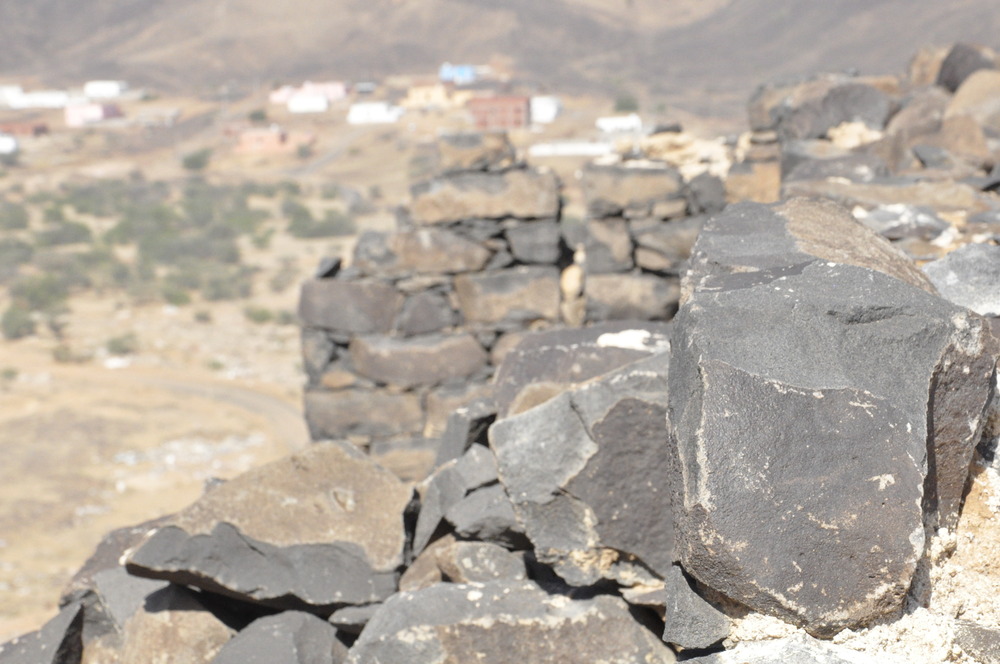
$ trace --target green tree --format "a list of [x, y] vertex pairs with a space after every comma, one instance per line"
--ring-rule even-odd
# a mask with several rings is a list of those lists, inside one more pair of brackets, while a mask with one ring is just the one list
[[204, 148], [184, 155], [182, 159], [182, 167], [188, 171], [197, 172], [203, 171], [207, 167], [212, 155], [212, 150], [208, 148]]

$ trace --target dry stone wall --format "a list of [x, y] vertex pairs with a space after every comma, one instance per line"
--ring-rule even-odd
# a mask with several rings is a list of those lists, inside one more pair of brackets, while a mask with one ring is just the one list
[[679, 297], [679, 275], [703, 220], [702, 213], [717, 211], [725, 202], [722, 181], [707, 175], [687, 183], [677, 169], [660, 162], [638, 160], [589, 166], [581, 179], [589, 213], [581, 225], [561, 219], [561, 185], [553, 173], [518, 163], [503, 135], [462, 135], [443, 138], [438, 150], [437, 176], [412, 186], [412, 205], [400, 212], [396, 232], [362, 234], [346, 266], [328, 262], [301, 288], [302, 357], [308, 379], [305, 400], [306, 415], [313, 439], [350, 438], [383, 448], [394, 443], [437, 448], [451, 411], [489, 395], [489, 382], [500, 359], [525, 331], [625, 320], [666, 321], [673, 316]]

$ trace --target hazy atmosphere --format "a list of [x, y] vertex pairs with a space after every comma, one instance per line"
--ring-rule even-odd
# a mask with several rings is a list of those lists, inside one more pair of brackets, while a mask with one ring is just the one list
[[[122, 664], [153, 662], [557, 662], [1000, 662], [999, 477], [994, 459], [1000, 410], [994, 387], [1000, 328], [1000, 5], [994, 0], [509, 0], [4, 0], [0, 5], [0, 570], [0, 645], [0, 660]], [[313, 644], [319, 658], [243, 659], [260, 620], [286, 620], [272, 632]], [[297, 570], [309, 557], [349, 569], [343, 582]], [[467, 583], [470, 614], [458, 617], [452, 586]], [[394, 607], [412, 592], [429, 623]], [[262, 559], [263, 581], [241, 567], [251, 550]], [[474, 560], [490, 572], [459, 571], [459, 560]], [[426, 652], [405, 649], [436, 629]]]

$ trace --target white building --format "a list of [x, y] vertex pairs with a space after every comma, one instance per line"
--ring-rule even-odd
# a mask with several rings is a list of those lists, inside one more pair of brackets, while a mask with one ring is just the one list
[[85, 83], [83, 89], [83, 95], [89, 99], [113, 99], [121, 97], [128, 89], [127, 83], [123, 81], [105, 80], [93, 80]]
[[530, 114], [532, 123], [541, 124], [548, 124], [554, 121], [561, 111], [561, 103], [559, 98], [554, 96], [535, 96], [530, 98]]
[[7, 106], [11, 106], [11, 99], [21, 97], [24, 92], [22, 87], [17, 85], [0, 85], [0, 105]]
[[114, 118], [123, 117], [121, 110], [116, 104], [84, 103], [82, 104], [71, 104], [64, 109], [64, 118], [67, 126], [76, 128], [99, 123]]
[[633, 113], [625, 116], [609, 116], [597, 118], [596, 126], [601, 132], [609, 134], [624, 133], [639, 133], [643, 130], [642, 118], [637, 114]]
[[6, 157], [16, 155], [19, 151], [19, 144], [16, 138], [10, 134], [0, 133], [0, 157]]
[[405, 110], [400, 107], [391, 105], [386, 102], [362, 102], [351, 105], [347, 118], [348, 124], [389, 124], [398, 122]]
[[69, 93], [65, 91], [55, 90], [47, 90], [27, 92], [21, 91], [7, 95], [7, 103], [11, 108], [20, 109], [53, 109], [64, 108], [70, 103], [71, 99]]
[[287, 100], [287, 108], [290, 113], [323, 113], [328, 111], [330, 107], [330, 101], [326, 95], [320, 93], [302, 92], [297, 92]]

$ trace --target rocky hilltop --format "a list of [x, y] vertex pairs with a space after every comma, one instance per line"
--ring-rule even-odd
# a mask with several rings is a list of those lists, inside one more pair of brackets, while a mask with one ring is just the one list
[[899, 77], [818, 76], [795, 85], [762, 87], [749, 103], [751, 127], [726, 178], [666, 163], [664, 135], [650, 137], [640, 154], [592, 165], [580, 174], [589, 212], [583, 223], [561, 218], [560, 184], [551, 173], [524, 163], [501, 136], [446, 136], [439, 146], [437, 175], [417, 184], [394, 232], [362, 236], [350, 258], [325, 261], [302, 289], [300, 309], [308, 423], [315, 445], [206, 490], [202, 498], [173, 516], [111, 533], [65, 589], [59, 615], [40, 630], [0, 647], [0, 662], [262, 662], [341, 663], [535, 662], [870, 663], [1000, 663], [1000, 576], [994, 563], [1000, 551], [1000, 398], [997, 393], [1000, 241], [1000, 68], [995, 53], [958, 44], [946, 52], [924, 51]]

